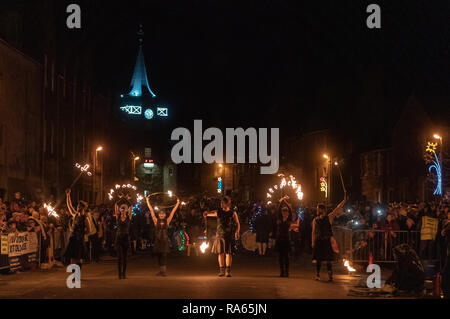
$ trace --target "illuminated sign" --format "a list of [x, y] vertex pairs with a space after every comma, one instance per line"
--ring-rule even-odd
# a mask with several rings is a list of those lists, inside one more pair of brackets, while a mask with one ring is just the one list
[[220, 177], [218, 177], [217, 184], [217, 191], [218, 193], [222, 193], [223, 188], [221, 187], [223, 187], [222, 178]]
[[125, 106], [120, 107], [121, 110], [129, 114], [138, 115], [142, 114], [142, 107], [140, 106], [129, 105], [125, 105]]
[[433, 195], [438, 195], [442, 196], [442, 169], [441, 164], [436, 154], [437, 143], [428, 142], [426, 149], [426, 152], [430, 153], [430, 154], [432, 158], [429, 162], [430, 162], [430, 165], [428, 169], [429, 173], [431, 173], [433, 169], [434, 170], [436, 174], [436, 178], [437, 180], [435, 189], [433, 193]]
[[320, 190], [325, 193], [325, 197], [327, 198], [327, 191], [328, 191], [327, 187], [327, 183], [325, 178], [323, 177], [321, 177], [320, 180]]
[[144, 168], [153, 168], [154, 166], [154, 164], [153, 159], [145, 159], [144, 162]]
[[161, 107], [157, 107], [157, 114], [158, 116], [167, 117], [168, 115], [168, 108]]

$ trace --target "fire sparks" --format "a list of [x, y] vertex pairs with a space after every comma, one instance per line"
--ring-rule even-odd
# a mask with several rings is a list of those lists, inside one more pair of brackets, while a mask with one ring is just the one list
[[349, 261], [345, 259], [343, 259], [344, 265], [350, 273], [351, 272], [355, 272], [357, 270], [351, 266]]
[[[301, 185], [297, 183], [296, 178], [291, 175], [290, 174], [288, 178], [283, 174], [278, 174], [278, 176], [281, 179], [280, 184], [273, 185], [273, 186], [269, 188], [265, 198], [269, 199], [273, 198], [276, 192], [277, 191], [281, 191], [281, 190], [290, 188], [295, 192], [296, 196], [299, 200], [302, 200], [304, 195], [302, 191]], [[268, 202], [268, 204], [272, 202], [270, 199]]]

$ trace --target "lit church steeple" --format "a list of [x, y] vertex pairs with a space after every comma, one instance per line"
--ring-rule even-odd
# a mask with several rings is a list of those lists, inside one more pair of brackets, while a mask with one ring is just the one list
[[120, 95], [120, 110], [128, 114], [130, 119], [152, 120], [156, 118], [167, 118], [169, 115], [169, 108], [165, 105], [161, 105], [160, 97], [157, 97], [155, 93], [151, 90], [147, 76], [143, 51], [143, 36], [144, 34], [142, 25], [140, 25], [138, 33], [139, 45], [137, 58], [133, 73], [132, 79], [130, 85], [131, 89], [128, 93]]
[[143, 95], [145, 87], [154, 99], [156, 96], [152, 90], [151, 90], [147, 76], [142, 46], [143, 42], [143, 37], [144, 33], [142, 24], [141, 26], [140, 24], [138, 33], [139, 39], [139, 46], [137, 58], [136, 63], [133, 74], [131, 84], [131, 90], [129, 93], [130, 96], [139, 97]]

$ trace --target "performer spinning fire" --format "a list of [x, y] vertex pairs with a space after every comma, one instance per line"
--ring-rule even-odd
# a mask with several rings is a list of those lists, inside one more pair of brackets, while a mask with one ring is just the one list
[[86, 216], [86, 211], [88, 207], [87, 203], [83, 201], [79, 202], [75, 211], [71, 201], [71, 190], [67, 188], [66, 193], [66, 201], [68, 209], [72, 217], [70, 224], [70, 237], [68, 245], [65, 253], [65, 257], [69, 259], [71, 264], [77, 264], [81, 268], [83, 260], [84, 250], [84, 244], [83, 242], [85, 233], [89, 231], [85, 228], [87, 227]]
[[[231, 209], [231, 199], [229, 196], [225, 196], [221, 201], [221, 208], [210, 212], [205, 211], [203, 216], [210, 216], [217, 217], [217, 231], [215, 240], [212, 249], [213, 252], [218, 254], [218, 261], [220, 269], [219, 276], [222, 277], [226, 275], [226, 277], [231, 277], [232, 252], [233, 238], [232, 227], [233, 219], [237, 226], [236, 230], [234, 234], [235, 240], [239, 240], [240, 225], [237, 213]], [[225, 264], [226, 266], [226, 274], [225, 271]]]
[[117, 223], [117, 232], [116, 236], [115, 245], [117, 251], [118, 263], [118, 273], [119, 279], [126, 279], [127, 256], [127, 252], [130, 245], [130, 226], [132, 218], [132, 206], [128, 200], [122, 197], [117, 203], [116, 201], [114, 210]]
[[168, 228], [173, 217], [180, 203], [180, 199], [177, 199], [177, 203], [167, 218], [164, 210], [158, 210], [158, 219], [155, 215], [155, 213], [148, 196], [146, 199], [155, 227], [155, 230], [153, 246], [153, 254], [157, 255], [160, 271], [155, 275], [160, 276], [166, 276], [167, 266], [167, 255], [170, 251], [169, 244]]
[[333, 236], [332, 225], [334, 218], [342, 213], [342, 209], [347, 200], [346, 192], [344, 198], [331, 213], [327, 215], [325, 205], [321, 204], [317, 205], [317, 217], [313, 220], [312, 231], [313, 260], [316, 260], [316, 276], [315, 280], [320, 280], [320, 271], [322, 262], [326, 261], [328, 270], [329, 282], [333, 281], [332, 265], [331, 263], [334, 258], [334, 254], [331, 242]]
[[289, 277], [289, 252], [291, 247], [289, 235], [289, 231], [292, 219], [292, 210], [291, 205], [286, 201], [290, 198], [287, 196], [285, 196], [280, 199], [280, 202], [278, 210], [278, 216], [276, 228], [276, 246], [278, 253], [279, 257], [280, 271], [280, 277]]

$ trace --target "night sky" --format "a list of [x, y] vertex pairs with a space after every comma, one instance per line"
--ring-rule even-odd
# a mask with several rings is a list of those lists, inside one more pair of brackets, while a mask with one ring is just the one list
[[[114, 96], [127, 93], [137, 53], [137, 30], [139, 24], [143, 24], [145, 33], [144, 50], [150, 84], [153, 91], [169, 105], [177, 125], [191, 123], [194, 118], [202, 119], [214, 126], [248, 126], [282, 127], [282, 135], [334, 127], [348, 134], [370, 126], [375, 130], [388, 131], [396, 121], [408, 97], [413, 93], [433, 117], [448, 122], [450, 99], [450, 1], [282, 1], [278, 0], [228, 1], [197, 0], [169, 1], [144, 0], [140, 1], [21, 1], [13, 4], [46, 3], [54, 10], [56, 32], [61, 42], [75, 41], [70, 54], [87, 54], [91, 60], [93, 81], [101, 90]], [[82, 9], [82, 30], [66, 30], [65, 25], [65, 5], [75, 2], [80, 4]], [[382, 30], [367, 29], [365, 22], [367, 17], [366, 8], [371, 2], [381, 5]]]

